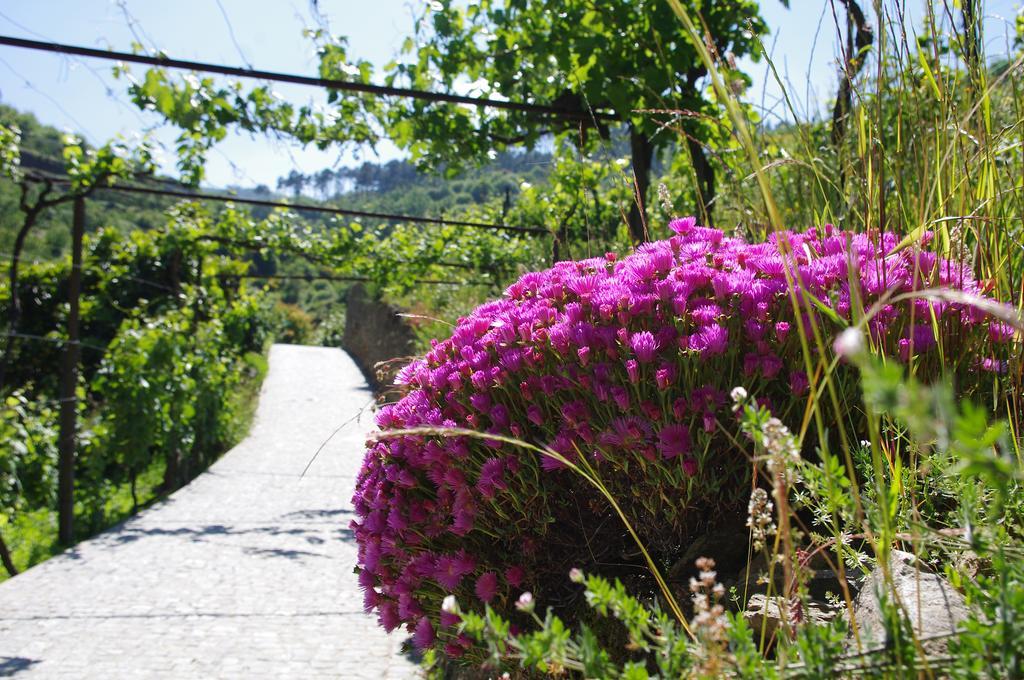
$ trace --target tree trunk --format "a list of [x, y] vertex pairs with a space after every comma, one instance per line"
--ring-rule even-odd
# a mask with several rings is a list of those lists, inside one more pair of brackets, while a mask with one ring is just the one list
[[14, 563], [10, 552], [1, 534], [0, 537], [0, 561], [10, 576], [16, 576], [19, 572]]
[[852, 92], [853, 82], [867, 60], [864, 50], [872, 45], [874, 37], [873, 30], [856, 0], [839, 0], [847, 7], [847, 27], [845, 63], [840, 70], [840, 85], [832, 115], [832, 123], [831, 138], [834, 145], [839, 146], [845, 136], [847, 119], [852, 108]]
[[173, 449], [167, 453], [165, 469], [161, 489], [163, 493], [169, 494], [179, 488], [180, 471], [180, 460], [181, 456], [177, 444]]
[[703, 226], [714, 227], [713, 214], [713, 203], [716, 196], [715, 171], [708, 160], [703, 145], [695, 139], [687, 137], [687, 143], [696, 180], [697, 200], [697, 215]]
[[12, 329], [16, 327], [21, 310], [18, 292], [18, 279], [21, 256], [27, 236], [34, 225], [38, 213], [33, 211], [26, 214], [24, 221], [15, 238], [8, 276], [8, 284], [10, 292], [10, 299], [8, 311], [8, 321]]
[[80, 349], [79, 340], [79, 301], [81, 289], [82, 248], [85, 220], [85, 199], [79, 195], [74, 201], [72, 232], [72, 269], [69, 276], [69, 310], [67, 322], [67, 342], [65, 346], [64, 360], [60, 378], [60, 393], [58, 479], [58, 525], [59, 542], [69, 546], [73, 541], [74, 501], [74, 477], [77, 442], [77, 404], [76, 395]]
[[648, 137], [637, 130], [634, 126], [630, 124], [630, 139], [634, 185], [634, 195], [628, 218], [629, 231], [635, 245], [649, 240], [649, 234], [646, 221], [646, 197], [650, 182], [650, 171], [653, 158], [654, 145]]
[[21, 256], [27, 236], [36, 222], [39, 211], [34, 209], [26, 210], [24, 221], [16, 236], [11, 255], [8, 277], [9, 300], [7, 313], [8, 319], [7, 335], [4, 354], [0, 360], [0, 391], [5, 387], [7, 374], [17, 340], [17, 335], [20, 318], [21, 308], [19, 290], [19, 268]]
[[562, 261], [573, 259], [569, 250], [568, 225], [579, 204], [575, 202], [570, 210], [561, 222], [553, 237], [552, 252], [552, 264]]
[[131, 471], [130, 488], [133, 505], [132, 510], [133, 514], [138, 511], [137, 483], [137, 473], [134, 469]]

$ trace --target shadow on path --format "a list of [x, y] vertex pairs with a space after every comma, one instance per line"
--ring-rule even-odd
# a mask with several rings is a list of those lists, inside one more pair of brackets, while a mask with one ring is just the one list
[[21, 657], [10, 657], [4, 656], [0, 658], [0, 677], [11, 677], [29, 668], [34, 665], [39, 663], [39, 660], [32, 659]]

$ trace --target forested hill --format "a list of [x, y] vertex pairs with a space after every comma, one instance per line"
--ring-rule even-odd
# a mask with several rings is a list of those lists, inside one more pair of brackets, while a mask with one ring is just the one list
[[323, 199], [343, 207], [418, 215], [437, 214], [469, 206], [515, 199], [523, 182], [536, 184], [546, 180], [552, 160], [551, 154], [537, 151], [499, 153], [487, 166], [466, 169], [457, 174], [441, 171], [429, 174], [419, 171], [411, 161], [395, 160], [384, 163], [365, 162], [355, 167], [326, 168], [316, 173], [306, 175], [294, 170], [277, 181], [277, 190], [292, 197], [307, 196]]

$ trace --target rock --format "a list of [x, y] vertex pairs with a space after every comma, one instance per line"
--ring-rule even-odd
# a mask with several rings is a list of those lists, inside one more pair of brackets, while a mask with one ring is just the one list
[[719, 582], [727, 589], [737, 583], [730, 575], [735, 574], [747, 560], [748, 550], [748, 529], [738, 520], [725, 520], [721, 525], [695, 537], [684, 553], [669, 570], [666, 576], [669, 583], [678, 598], [689, 600], [690, 595], [689, 586], [690, 578], [697, 577], [699, 572], [695, 565], [697, 558], [708, 557], [714, 559]]
[[972, 550], [968, 550], [955, 557], [953, 564], [955, 569], [965, 578], [974, 581], [982, 570], [983, 566], [990, 566], [988, 560], [983, 560]]
[[[853, 613], [859, 632], [862, 652], [886, 647], [887, 640], [878, 593], [885, 592], [891, 601], [894, 591], [905, 614], [908, 618], [925, 651], [929, 656], [946, 654], [948, 637], [956, 632], [958, 625], [968, 617], [969, 612], [963, 597], [943, 577], [928, 570], [910, 553], [893, 550], [890, 558], [892, 584], [887, 584], [881, 568], [877, 567], [870, 573], [854, 603]], [[847, 649], [856, 650], [852, 627], [847, 640]]]
[[768, 561], [762, 553], [756, 553], [748, 564], [739, 570], [735, 578], [736, 586], [741, 595], [766, 594], [769, 573], [771, 573], [773, 582], [772, 593], [782, 592], [785, 587], [784, 580], [784, 571], [781, 564], [776, 564], [774, 570], [770, 572]]
[[[843, 591], [839, 575], [831, 569], [819, 569], [811, 572], [806, 581], [808, 592], [811, 598], [818, 600], [825, 600], [832, 596], [843, 597]], [[852, 598], [856, 596], [861, 586], [857, 580], [848, 578], [846, 582]], [[848, 577], [850, 573], [846, 572]]]
[[[807, 588], [807, 594], [814, 600], [825, 601], [829, 594], [843, 596], [843, 590], [838, 573], [828, 568], [812, 568], [802, 570], [803, 583]], [[768, 563], [763, 554], [757, 554], [749, 565], [740, 569], [733, 581], [742, 594], [766, 593], [769, 572]], [[779, 593], [784, 589], [782, 564], [775, 564], [775, 568], [772, 572], [772, 592]], [[847, 583], [851, 596], [855, 596], [860, 588], [860, 582], [853, 578], [850, 572], [846, 571]]]
[[772, 637], [785, 620], [787, 625], [807, 622], [817, 625], [829, 624], [841, 613], [826, 602], [811, 600], [799, 605], [791, 603], [784, 616], [785, 597], [767, 597], [762, 593], [752, 595], [743, 614], [756, 636], [760, 635], [762, 624], [766, 625], [766, 635]]

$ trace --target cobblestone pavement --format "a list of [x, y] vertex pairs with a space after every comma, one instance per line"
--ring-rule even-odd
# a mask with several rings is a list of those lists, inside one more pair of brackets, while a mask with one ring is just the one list
[[320, 453], [304, 477], [299, 477], [321, 443], [371, 401], [371, 393], [350, 357], [337, 349], [274, 345], [253, 431], [246, 439], [185, 488], [128, 521], [0, 585], [0, 676], [39, 678], [416, 678], [416, 665], [399, 652], [403, 636], [385, 634], [362, 609], [362, 599], [353, 571], [357, 549], [348, 526], [352, 513], [350, 500], [366, 434], [374, 421], [369, 410], [339, 431]]

